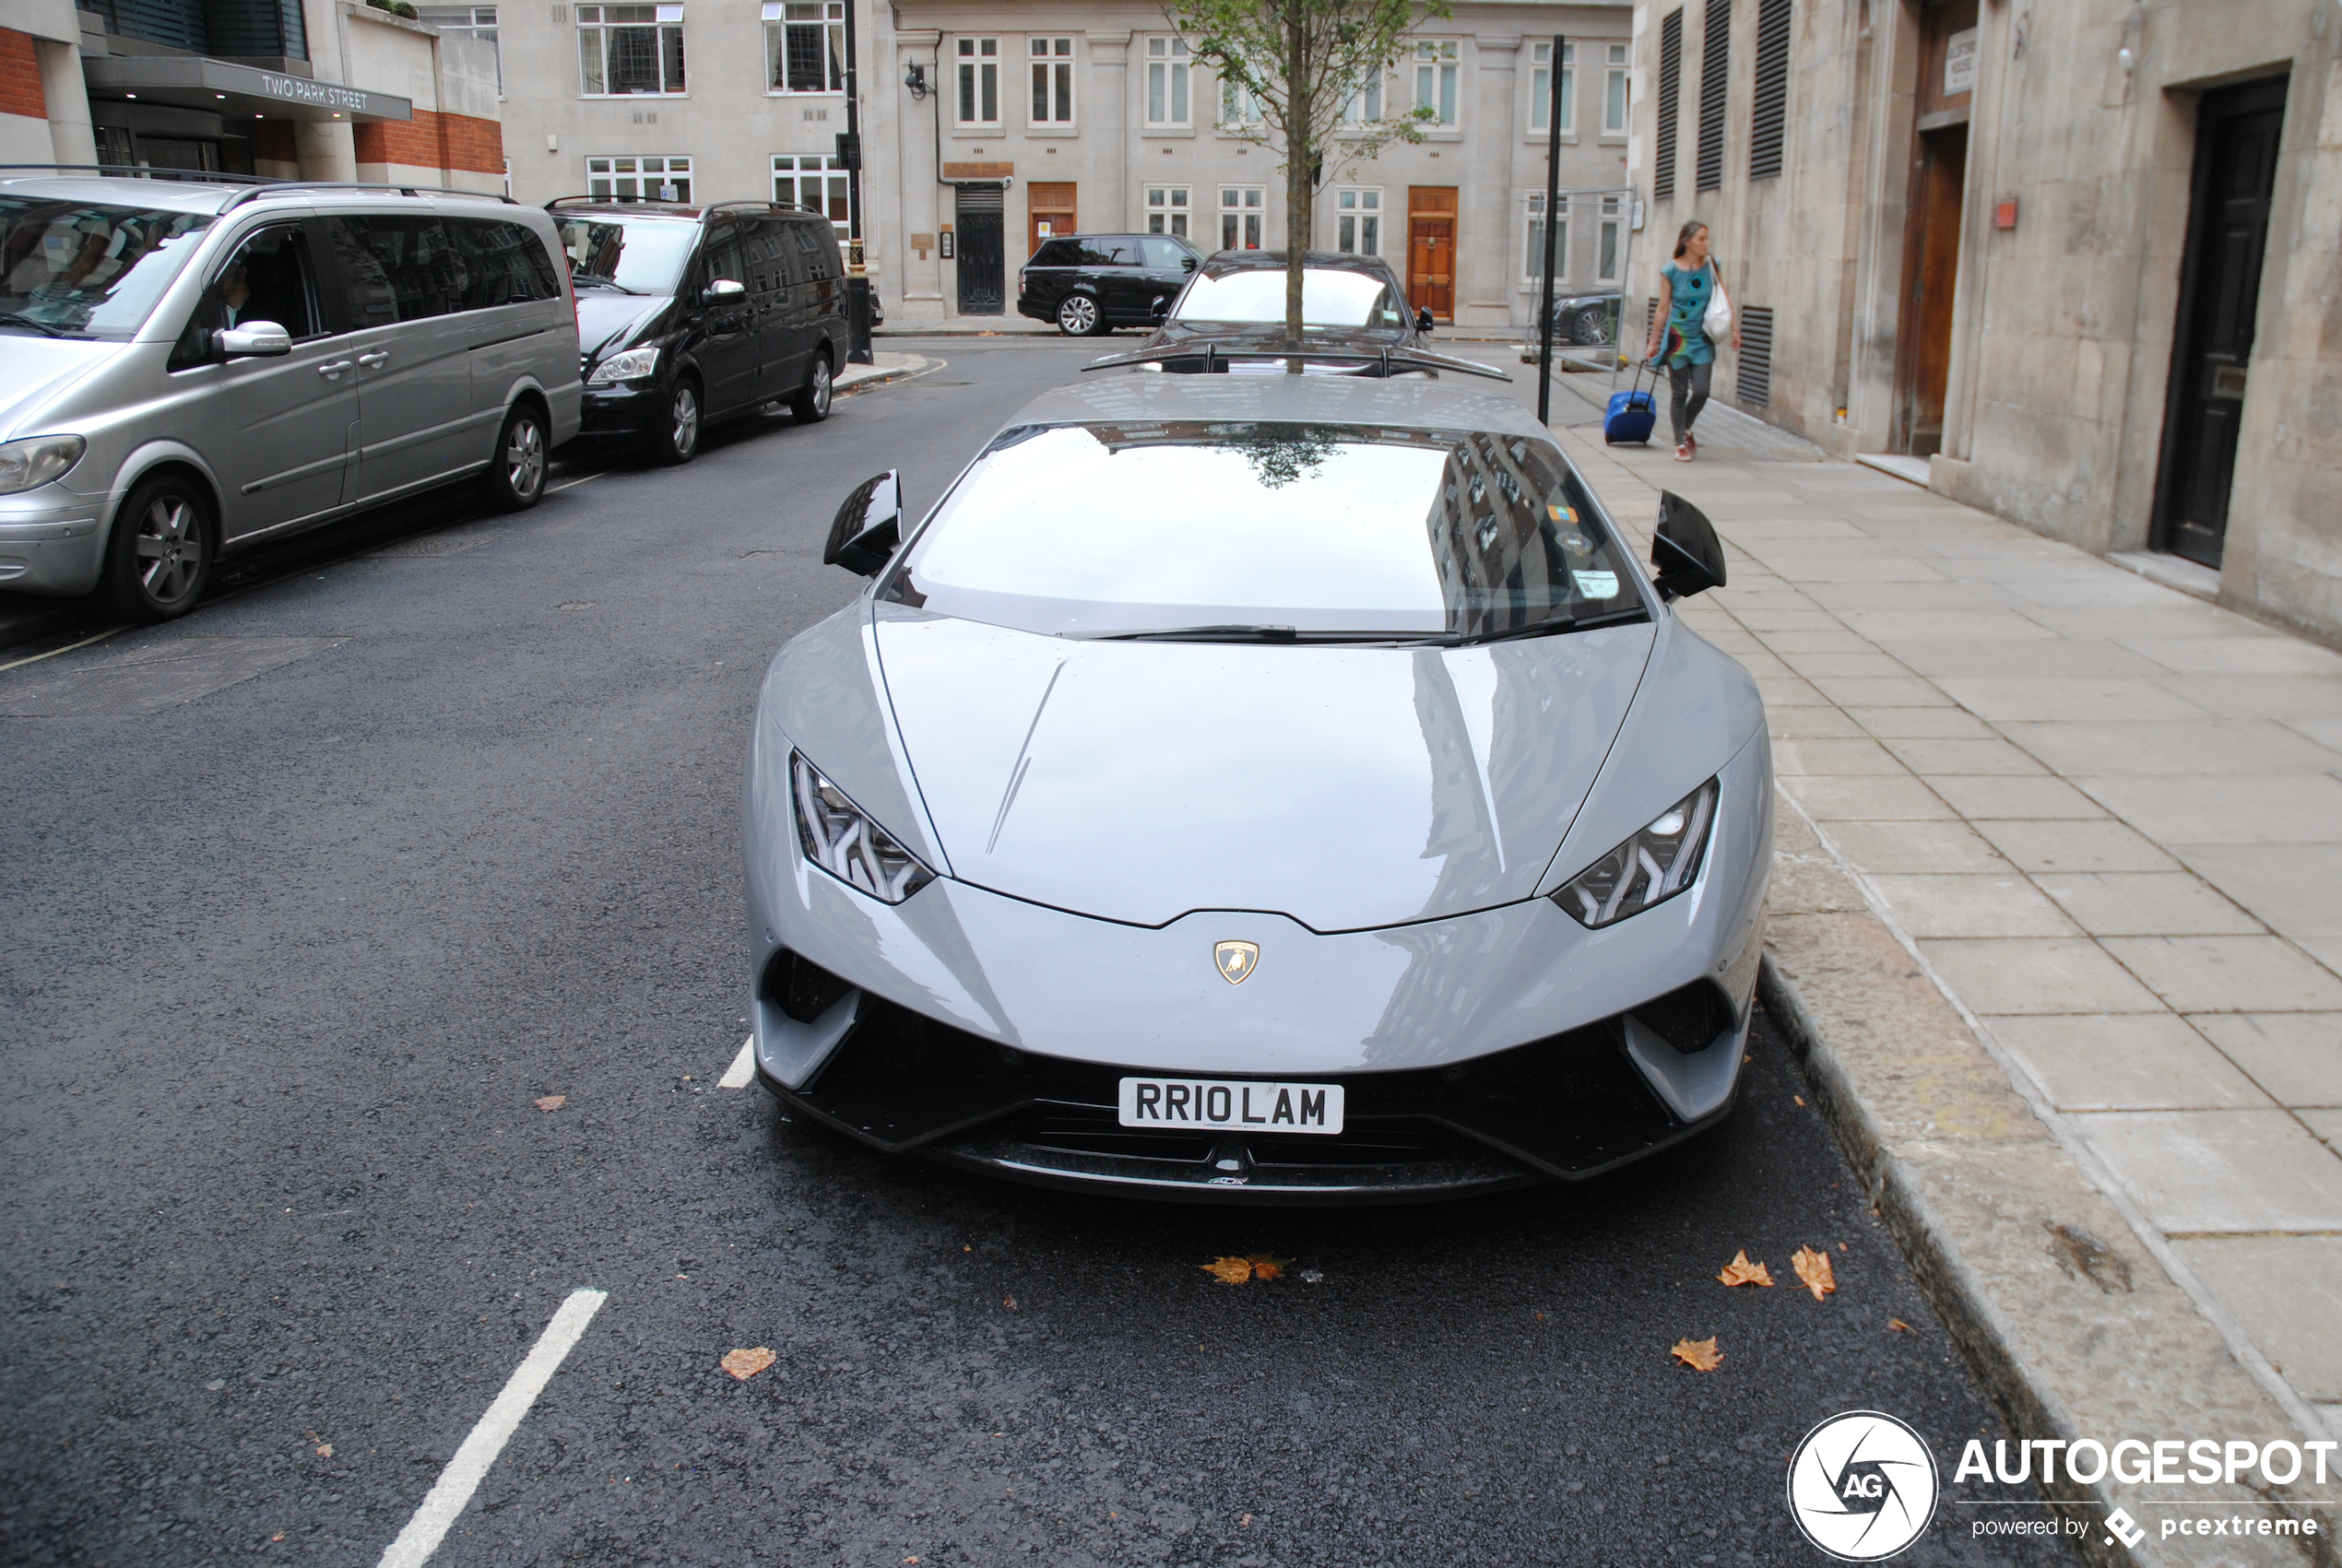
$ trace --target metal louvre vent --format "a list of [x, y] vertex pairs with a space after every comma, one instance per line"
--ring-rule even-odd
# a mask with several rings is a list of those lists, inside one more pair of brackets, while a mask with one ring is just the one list
[[1737, 320], [1741, 334], [1741, 346], [1737, 359], [1736, 402], [1745, 407], [1760, 407], [1768, 404], [1775, 312], [1773, 307], [1740, 306]]
[[1675, 183], [1682, 53], [1683, 18], [1680, 7], [1662, 20], [1656, 141], [1652, 195], [1655, 200], [1672, 200]]
[[1748, 175], [1751, 180], [1775, 178], [1781, 174], [1787, 100], [1792, 0], [1759, 0]]
[[569, 22], [569, 5], [561, 3], [553, 3], [549, 6], [550, 21], [556, 26], [566, 26]]
[[956, 206], [959, 214], [1004, 212], [1003, 187], [996, 183], [981, 184], [962, 184], [957, 187]]
[[1723, 139], [1728, 81], [1731, 15], [1730, 0], [1707, 0], [1704, 16], [1705, 30], [1699, 97], [1697, 161], [1697, 190], [1703, 192], [1721, 188], [1724, 166]]

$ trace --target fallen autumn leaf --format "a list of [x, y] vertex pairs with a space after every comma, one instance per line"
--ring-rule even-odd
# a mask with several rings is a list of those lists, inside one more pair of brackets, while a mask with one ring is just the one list
[[1724, 1267], [1718, 1277], [1721, 1282], [1729, 1288], [1753, 1283], [1768, 1289], [1775, 1284], [1766, 1265], [1761, 1262], [1751, 1263], [1744, 1248], [1736, 1253], [1734, 1259]]
[[333, 1444], [327, 1443], [319, 1444], [316, 1449], [317, 1456], [325, 1458], [333, 1457], [334, 1450]]
[[1671, 1355], [1693, 1369], [1706, 1372], [1714, 1371], [1723, 1359], [1715, 1337], [1696, 1342], [1687, 1338], [1679, 1340], [1671, 1350]]
[[738, 1380], [745, 1381], [773, 1365], [776, 1359], [775, 1353], [768, 1348], [758, 1347], [748, 1349], [735, 1349], [722, 1357], [719, 1363], [724, 1370]]
[[1249, 1280], [1252, 1275], [1253, 1266], [1249, 1258], [1236, 1256], [1224, 1256], [1198, 1267], [1224, 1283], [1231, 1285], [1240, 1285]]
[[1900, 1333], [1911, 1332], [1910, 1326], [1899, 1318], [1890, 1317], [1888, 1327], [1892, 1330]]
[[535, 1101], [536, 1107], [541, 1111], [550, 1113], [560, 1109], [565, 1102], [565, 1095], [550, 1095], [538, 1098]]
[[1793, 1256], [1792, 1263], [1797, 1277], [1810, 1291], [1818, 1303], [1837, 1289], [1828, 1254], [1803, 1246]]

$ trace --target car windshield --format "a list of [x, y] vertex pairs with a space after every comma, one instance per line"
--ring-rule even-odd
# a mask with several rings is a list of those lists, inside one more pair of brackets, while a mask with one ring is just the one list
[[609, 283], [633, 293], [665, 296], [673, 292], [698, 238], [701, 227], [695, 220], [660, 217], [618, 217], [598, 215], [567, 217], [560, 220], [561, 242], [574, 280]]
[[1510, 434], [1260, 422], [1015, 427], [996, 440], [915, 538], [881, 596], [963, 619], [1058, 635], [1339, 640], [1345, 636], [1472, 642], [1643, 615], [1631, 564], [1575, 473], [1549, 442]]
[[50, 332], [53, 335], [115, 339], [133, 337], [213, 221], [211, 215], [12, 195], [0, 197], [0, 324]]
[[[1173, 318], [1180, 321], [1282, 324], [1286, 321], [1286, 271], [1248, 268], [1217, 275], [1206, 273], [1195, 277], [1178, 302]], [[1368, 274], [1335, 268], [1307, 268], [1304, 272], [1303, 319], [1305, 325], [1348, 327], [1405, 326], [1408, 315], [1384, 280]]]

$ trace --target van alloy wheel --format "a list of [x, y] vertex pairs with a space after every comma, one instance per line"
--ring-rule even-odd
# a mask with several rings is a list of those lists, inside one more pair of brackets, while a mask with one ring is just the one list
[[1070, 336], [1089, 336], [1096, 331], [1099, 316], [1097, 301], [1090, 296], [1073, 293], [1061, 301], [1057, 313], [1061, 332]]
[[805, 383], [787, 398], [787, 404], [797, 421], [801, 424], [821, 422], [829, 417], [833, 406], [834, 384], [834, 374], [828, 354], [824, 351], [816, 353], [808, 370]]
[[526, 501], [533, 499], [544, 481], [547, 463], [543, 430], [534, 419], [520, 419], [510, 423], [503, 455], [506, 483], [515, 499]]
[[697, 384], [688, 379], [678, 382], [670, 395], [668, 416], [669, 430], [660, 454], [664, 461], [672, 464], [687, 463], [695, 455], [701, 435], [702, 415]]
[[186, 596], [201, 563], [200, 522], [191, 503], [183, 497], [167, 493], [156, 497], [140, 517], [134, 545], [140, 582], [158, 607], [171, 607]]

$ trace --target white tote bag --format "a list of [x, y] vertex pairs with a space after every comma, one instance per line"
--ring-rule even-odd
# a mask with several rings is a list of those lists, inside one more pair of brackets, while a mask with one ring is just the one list
[[1714, 282], [1712, 297], [1704, 312], [1702, 322], [1704, 331], [1712, 345], [1720, 348], [1727, 344], [1733, 323], [1733, 310], [1722, 285], [1720, 269], [1714, 268], [1711, 261]]

